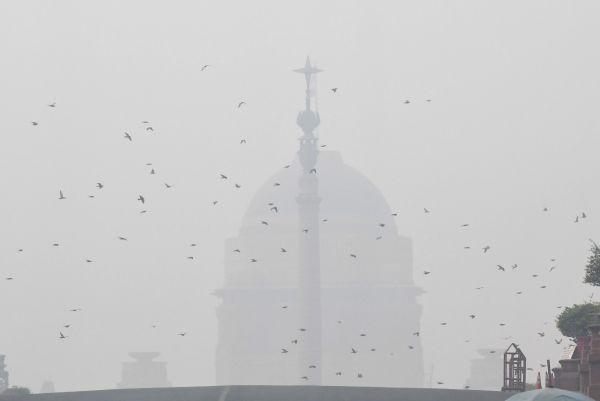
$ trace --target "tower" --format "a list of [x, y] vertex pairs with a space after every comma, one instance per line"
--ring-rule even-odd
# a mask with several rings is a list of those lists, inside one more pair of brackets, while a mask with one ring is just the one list
[[319, 114], [311, 109], [311, 96], [310, 85], [312, 75], [322, 71], [310, 65], [310, 60], [308, 56], [304, 67], [294, 71], [304, 74], [306, 83], [305, 109], [298, 114], [297, 123], [304, 133], [299, 140], [300, 147], [298, 153], [301, 169], [301, 173], [298, 183], [298, 193], [296, 200], [298, 207], [298, 270], [298, 278], [299, 312], [301, 328], [305, 333], [299, 345], [299, 372], [307, 384], [321, 385], [321, 354], [322, 350], [321, 307], [321, 283], [319, 237], [319, 206], [321, 199], [318, 194], [318, 177], [316, 167], [318, 155], [318, 139], [313, 132], [320, 123]]

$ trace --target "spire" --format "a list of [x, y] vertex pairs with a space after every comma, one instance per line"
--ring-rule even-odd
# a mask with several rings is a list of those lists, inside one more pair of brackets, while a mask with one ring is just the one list
[[307, 56], [306, 61], [304, 67], [297, 69], [294, 70], [295, 72], [304, 74], [305, 76], [307, 90], [309, 89], [310, 85], [310, 80], [312, 75], [323, 71], [313, 66], [312, 67], [309, 56]]

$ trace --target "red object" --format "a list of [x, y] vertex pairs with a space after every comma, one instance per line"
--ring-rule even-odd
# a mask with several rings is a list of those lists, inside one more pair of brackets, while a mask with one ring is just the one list
[[536, 386], [535, 384], [535, 389], [542, 389], [541, 377], [540, 372], [538, 372], [537, 377]]

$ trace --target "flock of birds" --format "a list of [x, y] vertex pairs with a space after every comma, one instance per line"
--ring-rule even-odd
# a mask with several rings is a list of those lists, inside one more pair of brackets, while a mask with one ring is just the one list
[[[70, 337], [65, 334], [72, 324], [64, 324], [58, 333], [58, 339], [66, 340]], [[152, 135], [155, 131], [149, 121], [143, 120], [144, 132]], [[271, 201], [267, 206], [269, 211], [275, 215], [279, 213], [279, 206]], [[589, 217], [584, 211], [575, 216], [574, 223], [578, 223]], [[409, 352], [420, 347], [418, 340], [411, 344], [407, 344], [406, 348]], [[128, 142], [134, 142], [134, 136], [126, 130], [122, 137]], [[139, 194], [137, 200], [143, 208], [146, 203], [146, 195]], [[231, 181], [227, 173], [218, 173], [217, 178], [223, 181]], [[353, 345], [346, 351], [350, 354], [359, 354], [359, 347]], [[58, 200], [63, 201], [69, 198], [60, 188], [58, 194]], [[548, 273], [552, 272], [557, 268], [556, 259], [552, 258]], [[509, 269], [508, 265], [496, 264], [497, 271], [505, 272]], [[488, 254], [492, 249], [492, 245], [486, 245], [480, 248], [483, 254]], [[291, 352], [289, 346], [284, 346], [280, 348], [281, 355], [287, 355]], [[236, 103], [235, 108], [239, 109], [247, 105], [246, 101], [241, 100]], [[347, 255], [352, 259], [359, 259], [359, 252], [353, 251]], [[97, 182], [95, 186], [99, 192], [104, 189], [105, 183]], [[413, 338], [418, 339], [421, 333], [416, 329], [410, 333]], [[153, 175], [157, 173], [150, 162], [146, 165], [150, 169], [149, 174]], [[257, 257], [248, 257], [249, 263], [261, 263]], [[302, 338], [292, 338], [289, 343], [296, 346]], [[471, 320], [478, 319], [477, 314], [470, 313], [465, 316]], [[436, 275], [430, 270], [424, 270], [422, 275], [427, 276]], [[377, 352], [378, 348], [374, 346], [367, 346], [368, 352]], [[519, 269], [519, 265], [515, 263], [509, 266], [511, 271]], [[183, 331], [175, 333], [178, 337], [185, 337], [188, 332]], [[460, 225], [459, 229], [468, 229], [471, 224], [465, 223]], [[269, 220], [260, 220], [260, 225], [270, 226]], [[201, 67], [201, 71], [207, 71], [212, 65], [206, 64]], [[74, 313], [81, 312], [82, 308], [72, 308], [68, 310]], [[364, 377], [364, 372], [355, 372], [356, 377], [360, 379]], [[129, 241], [126, 236], [117, 236], [118, 241]], [[279, 252], [283, 254], [288, 253], [288, 248], [280, 247]], [[168, 191], [175, 186], [165, 182], [164, 186]], [[338, 370], [331, 375], [342, 376], [345, 372]], [[423, 208], [423, 213], [428, 215], [432, 213], [431, 209]], [[234, 181], [233, 186], [237, 189], [242, 188], [240, 183]], [[330, 88], [331, 93], [338, 94], [338, 87]], [[40, 121], [31, 121], [31, 125], [36, 127], [40, 125]], [[377, 227], [383, 228], [386, 224], [382, 222], [376, 222]], [[540, 338], [547, 336], [545, 332], [541, 331], [537, 333]], [[53, 109], [57, 107], [56, 101], [47, 105]], [[558, 345], [564, 342], [562, 338], [553, 340]], [[231, 251], [240, 255], [243, 251], [236, 248]], [[368, 333], [360, 332], [357, 337], [366, 337]], [[85, 263], [93, 263], [94, 259], [86, 258]], [[309, 234], [308, 228], [302, 228], [303, 234]], [[8, 281], [12, 281], [16, 278], [12, 276], [4, 278]], [[243, 145], [247, 143], [246, 139], [242, 138], [239, 143]], [[505, 322], [498, 322], [499, 327], [507, 326]], [[447, 326], [449, 322], [443, 321], [439, 326]], [[306, 381], [310, 379], [306, 375], [299, 379]], [[383, 235], [376, 235], [375, 240], [381, 240]], [[308, 369], [316, 369], [317, 365], [309, 365]], [[411, 104], [411, 100], [406, 99], [403, 104]], [[328, 218], [321, 218], [322, 223], [327, 223]], [[282, 309], [289, 310], [288, 305], [282, 305]], [[217, 205], [219, 201], [214, 199], [212, 206]], [[540, 289], [546, 289], [548, 285], [540, 285]], [[438, 380], [437, 385], [443, 385], [444, 381]], [[546, 213], [550, 210], [543, 207], [542, 212]], [[536, 273], [531, 276], [536, 279], [540, 274]], [[141, 209], [139, 213], [146, 213], [147, 209]], [[515, 295], [522, 295], [524, 291], [518, 291]], [[388, 352], [389, 356], [394, 356], [396, 352]], [[57, 247], [61, 244], [54, 242], [52, 246]], [[272, 185], [277, 187], [282, 184], [277, 182]], [[305, 328], [299, 328], [300, 332], [306, 332]], [[338, 320], [337, 324], [343, 324], [343, 320]], [[471, 246], [464, 246], [464, 249], [471, 249]], [[90, 193], [89, 198], [93, 198], [96, 196]], [[481, 290], [485, 287], [481, 286], [475, 290]], [[194, 259], [194, 256], [187, 256], [188, 259]], [[189, 245], [194, 247], [198, 244], [193, 243]], [[291, 166], [286, 164], [283, 168], [288, 168]], [[310, 172], [316, 174], [316, 169]], [[392, 213], [394, 218], [398, 213]], [[431, 102], [431, 98], [424, 101]], [[490, 349], [490, 353], [497, 352]], [[22, 248], [17, 252], [23, 252]], [[545, 367], [542, 363], [539, 367]], [[156, 328], [156, 324], [151, 327]], [[506, 340], [511, 338], [506, 336]], [[465, 388], [469, 388], [468, 384]]]

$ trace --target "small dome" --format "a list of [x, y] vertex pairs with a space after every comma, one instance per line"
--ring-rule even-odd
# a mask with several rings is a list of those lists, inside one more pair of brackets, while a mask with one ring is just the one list
[[581, 393], [553, 388], [544, 388], [546, 389], [529, 391], [517, 394], [507, 399], [506, 401], [594, 401], [594, 400]]

